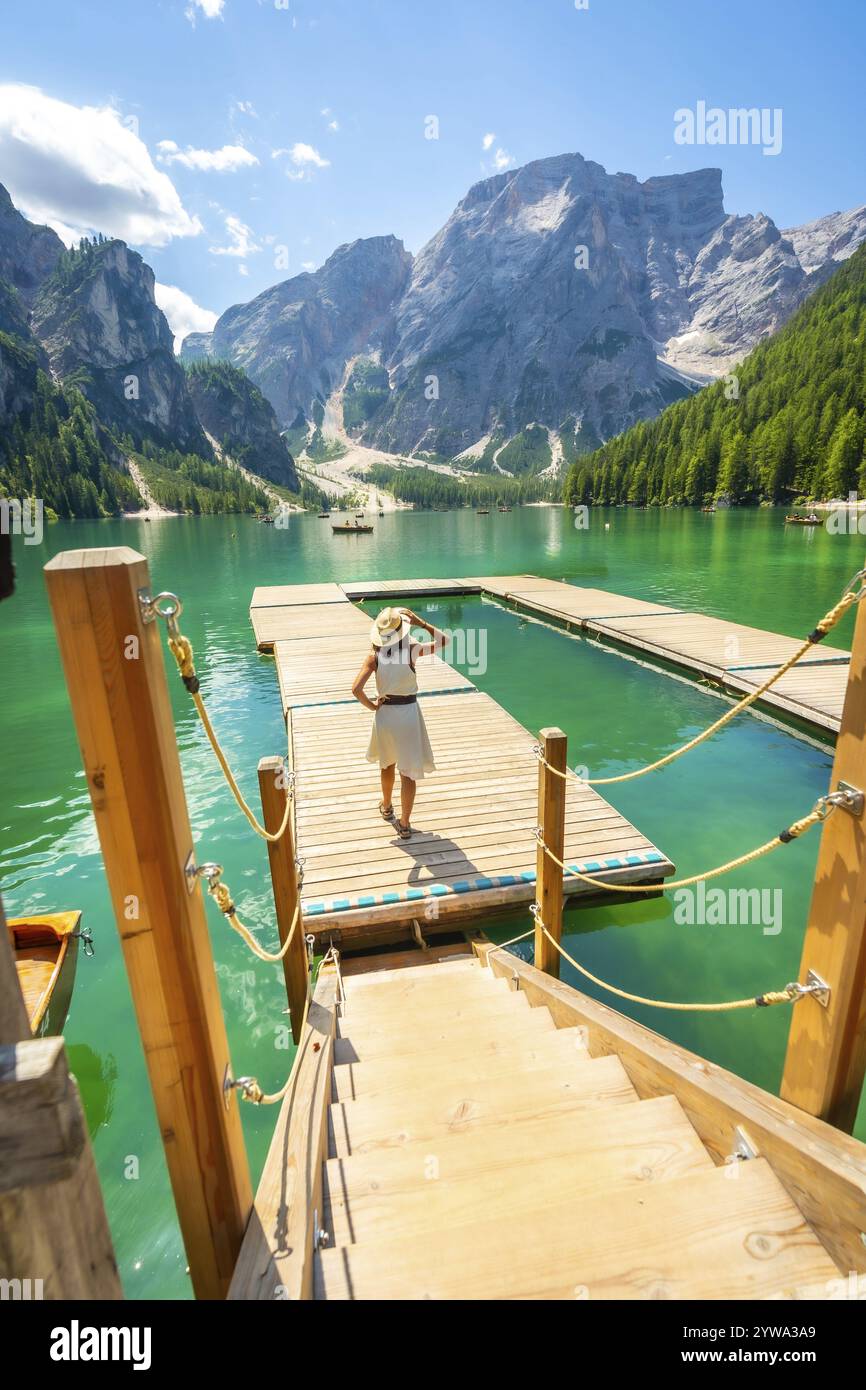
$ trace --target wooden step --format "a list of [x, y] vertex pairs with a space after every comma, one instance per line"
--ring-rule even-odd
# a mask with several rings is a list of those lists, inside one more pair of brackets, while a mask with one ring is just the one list
[[474, 955], [453, 959], [448, 959], [421, 965], [403, 967], [398, 972], [387, 970], [349, 975], [346, 979], [346, 987], [354, 992], [373, 990], [379, 986], [390, 985], [398, 975], [400, 982], [415, 980], [428, 981], [445, 977], [476, 976], [492, 976], [492, 972], [482, 965]]
[[794, 1297], [802, 1286], [823, 1286], [839, 1279], [839, 1272], [764, 1160], [758, 1159], [666, 1181], [616, 1189], [603, 1201], [597, 1197], [565, 1200], [544, 1210], [513, 1207], [508, 1218], [487, 1215], [479, 1189], [479, 1221], [396, 1237], [377, 1239], [322, 1252], [316, 1256], [315, 1293], [318, 1298], [398, 1299], [697, 1299], [728, 1300]]
[[438, 997], [428, 1005], [395, 1003], [392, 1009], [377, 1003], [372, 1010], [360, 1005], [356, 1011], [350, 1003], [338, 1019], [338, 1037], [349, 1037], [353, 1030], [360, 1031], [362, 1037], [414, 1037], [421, 1028], [428, 1031], [443, 1024], [466, 1023], [475, 1020], [528, 1012], [530, 1002], [525, 995], [509, 989], [505, 980], [499, 980], [499, 986], [483, 986], [478, 990], [462, 990], [454, 997]]
[[370, 1037], [360, 1026], [350, 1031], [346, 1020], [348, 1036], [335, 1039], [335, 1063], [359, 1062], [381, 1057], [407, 1057], [413, 1054], [427, 1055], [441, 1047], [465, 1050], [467, 1054], [480, 1053], [509, 1039], [518, 1040], [529, 1035], [556, 1031], [548, 1008], [529, 1008], [512, 1012], [507, 1006], [492, 1013], [450, 1023], [438, 1022], [430, 1028], [393, 1035], [387, 1033]]
[[432, 1052], [385, 1057], [335, 1067], [333, 1089], [335, 1099], [348, 1100], [410, 1081], [420, 1090], [443, 1074], [451, 1074], [471, 1063], [476, 1068], [492, 1071], [518, 1063], [523, 1059], [575, 1061], [589, 1060], [589, 1053], [583, 1041], [584, 1035], [582, 1028], [566, 1028], [552, 1031], [531, 1031], [528, 1038], [510, 1035], [494, 1040], [491, 1048], [480, 1054], [464, 1043], [454, 1047], [440, 1046]]
[[437, 1145], [435, 1156], [426, 1142], [326, 1161], [324, 1192], [325, 1225], [337, 1245], [448, 1228], [476, 1221], [482, 1215], [510, 1220], [512, 1211], [551, 1206], [578, 1197], [603, 1196], [616, 1187], [650, 1184], [713, 1167], [712, 1161], [675, 1097], [667, 1096], [615, 1107], [602, 1116], [596, 1111], [576, 1111], [540, 1120], [532, 1120], [492, 1133], [488, 1130], [451, 1133]]
[[347, 992], [344, 1018], [393, 1018], [397, 1015], [414, 1016], [431, 1013], [438, 1009], [445, 1010], [456, 1004], [500, 998], [515, 993], [506, 979], [476, 972], [469, 975], [462, 975], [446, 980], [435, 978], [431, 981], [395, 981], [393, 987], [355, 993]]
[[[504, 1076], [518, 1077], [530, 1072], [550, 1072], [558, 1068], [563, 1079], [567, 1079], [575, 1069], [590, 1066], [593, 1060], [583, 1047], [578, 1053], [571, 1038], [560, 1044], [558, 1030], [536, 1034], [532, 1046], [513, 1049], [502, 1055], [478, 1057], [471, 1052], [443, 1065], [438, 1052], [392, 1059], [398, 1066], [375, 1085], [365, 1085], [361, 1076], [362, 1091], [355, 1091], [341, 1079], [348, 1073], [346, 1068], [335, 1069], [332, 1081], [332, 1100], [339, 1101], [390, 1102], [398, 1119], [415, 1096], [434, 1096], [440, 1089], [451, 1090], [456, 1083], [464, 1090]], [[374, 1067], [375, 1062], [359, 1063], [354, 1070], [363, 1073], [365, 1066]]]
[[391, 1098], [366, 1098], [332, 1104], [328, 1115], [329, 1157], [340, 1157], [377, 1148], [396, 1147], [428, 1139], [432, 1142], [456, 1130], [505, 1126], [581, 1108], [606, 1104], [638, 1103], [636, 1092], [615, 1055], [587, 1061], [578, 1067], [555, 1063], [548, 1068], [512, 1076], [505, 1068], [502, 1074], [465, 1085], [459, 1073], [428, 1086], [423, 1093], [401, 1094], [400, 1112], [396, 1113]]

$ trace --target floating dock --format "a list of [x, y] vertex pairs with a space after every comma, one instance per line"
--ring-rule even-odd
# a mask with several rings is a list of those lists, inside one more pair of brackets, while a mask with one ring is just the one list
[[[300, 606], [325, 601], [379, 599], [407, 600], [420, 594], [486, 596], [536, 618], [591, 637], [619, 649], [639, 654], [642, 659], [707, 680], [737, 697], [752, 691], [798, 648], [801, 640], [671, 606], [532, 575], [516, 575], [363, 582], [296, 586], [298, 596], [290, 601]], [[823, 737], [838, 734], [850, 666], [849, 652], [822, 642], [764, 696], [756, 706]], [[277, 596], [292, 592], [290, 587], [256, 590], [251, 612], [259, 650], [272, 650], [275, 638], [284, 634], [288, 620], [266, 610], [290, 602]], [[360, 623], [344, 608], [342, 621], [360, 630]], [[299, 613], [291, 629], [296, 635], [305, 619]]]
[[[531, 903], [535, 897], [538, 803], [538, 763], [532, 752], [536, 739], [494, 700], [441, 658], [422, 658], [418, 665], [420, 696], [437, 763], [437, 772], [419, 786], [412, 839], [402, 842], [378, 815], [378, 769], [365, 760], [371, 715], [351, 697], [351, 684], [369, 648], [370, 619], [344, 594], [336, 598], [334, 585], [257, 588], [250, 611], [258, 647], [274, 654], [295, 781], [296, 848], [304, 864], [303, 909], [306, 929], [341, 944], [372, 944], [417, 921], [425, 932]], [[650, 890], [675, 871], [670, 859], [590, 787], [570, 778], [566, 785], [565, 861], [579, 871], [605, 880], [644, 884]], [[592, 900], [593, 888], [568, 874], [563, 881], [566, 895]], [[411, 592], [437, 592], [426, 579], [412, 582]], [[407, 587], [392, 585], [391, 597], [406, 597]]]

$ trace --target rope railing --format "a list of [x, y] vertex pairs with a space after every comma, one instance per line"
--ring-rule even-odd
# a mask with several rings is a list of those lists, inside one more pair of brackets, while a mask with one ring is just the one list
[[[799, 838], [814, 826], [823, 822], [836, 807], [849, 805], [850, 793], [839, 791], [821, 797], [810, 814], [795, 822], [776, 836], [754, 849], [715, 868], [682, 879], [663, 882], [653, 886], [653, 891], [669, 891], [686, 887], [718, 877], [753, 862], [778, 848]], [[592, 886], [613, 892], [647, 894], [647, 885], [613, 883], [585, 873], [564, 862], [545, 842], [541, 827], [537, 826], [533, 833], [538, 844], [548, 858], [568, 876], [572, 876]]]
[[[822, 987], [820, 983], [804, 985], [796, 982], [788, 983], [783, 990], [766, 991], [759, 995], [736, 1000], [713, 1003], [670, 1001], [653, 999], [624, 990], [601, 979], [575, 959], [552, 934], [544, 922], [538, 904], [532, 903], [530, 910], [538, 928], [560, 955], [580, 973], [601, 989], [630, 1002], [671, 1011], [696, 1012], [728, 1012], [797, 1002], [801, 998], [818, 992]], [[536, 928], [532, 929], [503, 943], [493, 946], [490, 950], [503, 950], [534, 935]]]
[[582, 778], [570, 769], [561, 770], [553, 766], [544, 756], [540, 745], [535, 745], [532, 751], [549, 772], [563, 779], [570, 777], [581, 783], [594, 786], [609, 785], [628, 781], [665, 767], [689, 751], [707, 741], [742, 712], [754, 704], [802, 659], [811, 649], [825, 638], [841, 620], [851, 607], [860, 602], [866, 593], [866, 569], [861, 569], [854, 577], [839, 600], [823, 617], [797, 650], [784, 662], [758, 687], [740, 700], [702, 732], [679, 747], [648, 765], [622, 774], [599, 778]]
[[[292, 1085], [305, 1047], [305, 1032], [313, 990], [312, 982], [307, 995], [300, 1031], [301, 1042], [297, 1049], [288, 1075], [284, 1084], [278, 1092], [264, 1094], [255, 1076], [245, 1076], [234, 1079], [228, 1084], [239, 1091], [242, 1099], [259, 1106], [266, 1106], [278, 1104], [284, 1099]], [[319, 963], [319, 973], [326, 964], [333, 963], [337, 980], [337, 1003], [345, 1005], [345, 994], [340, 967], [339, 951], [331, 945]]]
[[272, 834], [259, 822], [242, 793], [217, 736], [200, 692], [200, 682], [195, 670], [193, 649], [190, 640], [179, 631], [178, 620], [184, 608], [181, 600], [174, 593], [164, 592], [141, 601], [147, 621], [158, 616], [166, 623], [168, 646], [175, 659], [183, 683], [190, 694], [208, 740], [235, 800], [254, 832], [267, 842], [276, 843], [283, 837], [290, 821], [294, 783], [294, 773], [287, 773], [287, 794], [285, 812], [279, 829]]
[[[301, 916], [300, 896], [297, 900], [293, 916], [286, 938], [278, 952], [269, 952], [259, 945], [249, 928], [244, 925], [237, 916], [236, 907], [229, 888], [222, 880], [222, 866], [215, 863], [206, 863], [194, 868], [191, 872], [205, 880], [207, 890], [233, 929], [244, 941], [252, 953], [265, 963], [277, 963], [283, 960], [290, 947]], [[300, 869], [299, 861], [295, 862]]]

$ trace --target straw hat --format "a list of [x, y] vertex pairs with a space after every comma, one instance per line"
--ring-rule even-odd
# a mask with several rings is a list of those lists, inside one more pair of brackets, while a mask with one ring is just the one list
[[372, 644], [378, 648], [389, 646], [395, 642], [403, 639], [410, 631], [410, 624], [402, 610], [394, 607], [386, 607], [378, 615], [371, 627], [370, 633]]

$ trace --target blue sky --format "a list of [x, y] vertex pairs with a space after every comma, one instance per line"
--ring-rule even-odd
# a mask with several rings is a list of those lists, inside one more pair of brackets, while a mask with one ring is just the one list
[[[216, 312], [325, 259], [338, 244], [360, 237], [394, 232], [414, 252], [437, 230], [472, 183], [497, 169], [570, 150], [641, 178], [711, 165], [722, 167], [728, 211], [767, 213], [783, 227], [866, 202], [866, 84], [862, 81], [866, 4], [850, 0], [590, 0], [583, 10], [572, 0], [129, 0], [33, 0], [8, 6], [0, 22], [0, 176], [19, 205], [73, 235], [91, 224], [131, 241], [155, 269], [158, 281], [190, 296], [195, 305]], [[768, 158], [758, 146], [688, 147], [674, 143], [674, 112], [703, 100], [711, 106], [783, 109], [782, 153]], [[439, 139], [425, 139], [427, 117], [438, 117]], [[177, 298], [175, 317], [195, 312]]]

